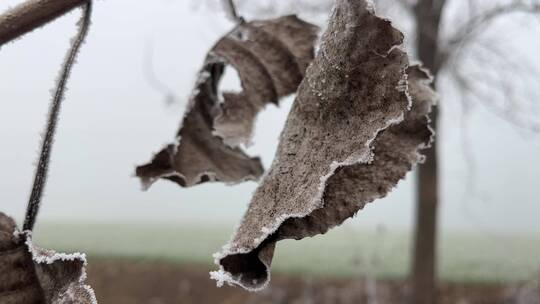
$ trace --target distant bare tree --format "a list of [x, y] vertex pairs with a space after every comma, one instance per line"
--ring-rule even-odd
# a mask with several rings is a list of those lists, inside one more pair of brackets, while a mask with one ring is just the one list
[[[463, 1], [441, 0], [419, 0], [415, 1], [401, 1], [401, 6], [414, 25], [414, 46], [419, 59], [439, 78], [438, 84], [442, 103], [448, 103], [443, 85], [450, 85], [460, 94], [461, 100], [465, 108], [475, 102], [483, 104], [500, 116], [516, 125], [536, 131], [540, 130], [540, 126], [529, 118], [526, 107], [535, 96], [524, 91], [522, 83], [527, 83], [527, 78], [537, 78], [540, 74], [538, 68], [527, 68], [535, 62], [525, 62], [518, 56], [512, 56], [518, 53], [500, 37], [506, 33], [498, 33], [496, 38], [490, 35], [490, 27], [501, 19], [511, 22], [511, 13], [540, 14], [540, 2], [522, 0], [502, 1], [487, 1], [471, 0]], [[411, 268], [411, 286], [410, 303], [425, 304], [437, 302], [436, 287], [437, 267], [437, 217], [439, 201], [439, 172], [437, 146], [436, 142], [426, 154], [427, 158], [425, 164], [419, 168], [417, 187], [416, 217], [413, 258]], [[433, 126], [438, 131], [438, 108], [432, 116]], [[450, 7], [458, 5], [453, 19], [446, 13]], [[531, 18], [531, 22], [539, 22]]]
[[[513, 30], [524, 32], [533, 28], [540, 29], [540, 0], [496, 0], [490, 1], [474, 0], [375, 0], [379, 13], [392, 17], [391, 19], [404, 27], [410, 47], [424, 65], [428, 67], [437, 78], [436, 86], [441, 95], [441, 102], [447, 106], [452, 92], [457, 92], [459, 96], [450, 98], [460, 100], [463, 110], [474, 104], [482, 104], [497, 115], [519, 127], [540, 132], [540, 125], [530, 113], [534, 105], [533, 99], [539, 99], [533, 92], [527, 92], [527, 88], [537, 89], [540, 72], [540, 66], [535, 66], [535, 61], [521, 59], [518, 46], [507, 43], [503, 37]], [[419, 304], [436, 303], [437, 217], [439, 202], [439, 181], [438, 146], [436, 141], [426, 153], [427, 160], [418, 170], [415, 231], [413, 259], [411, 263], [411, 286], [410, 303]], [[333, 4], [332, 0], [257, 1], [235, 0], [239, 11], [247, 16], [259, 18], [294, 12], [324, 22]], [[432, 114], [433, 128], [439, 130], [439, 108]], [[517, 14], [534, 16], [516, 21]], [[503, 31], [492, 32], [503, 27]], [[215, 4], [215, 0], [206, 0]]]

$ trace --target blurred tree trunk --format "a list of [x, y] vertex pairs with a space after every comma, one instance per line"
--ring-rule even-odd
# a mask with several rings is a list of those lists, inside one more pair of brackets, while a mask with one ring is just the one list
[[[418, 171], [414, 244], [412, 259], [410, 299], [409, 304], [432, 304], [437, 303], [437, 218], [439, 191], [438, 175], [437, 142], [435, 141], [430, 149], [425, 152], [426, 162], [420, 166]], [[440, 68], [439, 43], [439, 27], [445, 0], [418, 0], [415, 9], [415, 14], [417, 29], [417, 39], [416, 44], [418, 52], [418, 57], [423, 63], [436, 77]], [[438, 108], [434, 108], [431, 118], [434, 130], [438, 130]]]

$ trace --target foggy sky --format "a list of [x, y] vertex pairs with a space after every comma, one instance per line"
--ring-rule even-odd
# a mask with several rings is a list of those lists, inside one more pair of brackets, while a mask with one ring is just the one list
[[[111, 0], [96, 1], [91, 29], [68, 84], [69, 89], [62, 111], [46, 195], [39, 221], [93, 221], [136, 222], [209, 221], [236, 222], [241, 216], [257, 184], [253, 183], [230, 187], [215, 184], [183, 189], [172, 183], [160, 181], [147, 192], [142, 192], [138, 181], [133, 175], [135, 166], [149, 160], [152, 154], [174, 138], [186, 102], [206, 52], [218, 38], [233, 26], [219, 10], [195, 9], [191, 1], [144, 1]], [[455, 107], [444, 105], [441, 138], [442, 160], [442, 226], [447, 230], [487, 231], [500, 233], [517, 232], [540, 235], [540, 191], [540, 137], [516, 129], [478, 106], [470, 118], [466, 131], [470, 144], [468, 148], [474, 157], [473, 166], [465, 161], [460, 124], [460, 115]], [[21, 219], [29, 193], [42, 130], [53, 85], [80, 13], [76, 11], [0, 49], [0, 210]], [[388, 198], [369, 204], [351, 223], [362, 225], [383, 224], [390, 227], [409, 228], [413, 217], [414, 174], [410, 174]], [[260, 117], [256, 127], [255, 145], [249, 149], [251, 153], [261, 155], [266, 166], [270, 165], [277, 143], [277, 139], [291, 102], [290, 97], [279, 109], [271, 105]], [[151, 53], [154, 75], [173, 91], [180, 101], [172, 106], [165, 106], [163, 92], [157, 91], [148, 78], [148, 60]], [[20, 1], [9, 0], [0, 2], [0, 12]], [[467, 195], [467, 184], [476, 190], [476, 196]]]

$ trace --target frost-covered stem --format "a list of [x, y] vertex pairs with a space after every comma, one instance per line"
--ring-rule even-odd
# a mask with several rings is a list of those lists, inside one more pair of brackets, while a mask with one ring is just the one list
[[234, 22], [240, 24], [244, 22], [244, 18], [240, 16], [237, 12], [235, 4], [233, 0], [222, 0], [223, 4], [224, 7], [228, 17]]
[[77, 7], [87, 2], [87, 0], [29, 0], [12, 8], [0, 15], [0, 46], [44, 25], [49, 22], [63, 15]]
[[51, 153], [52, 148], [62, 101], [64, 97], [66, 88], [66, 84], [77, 55], [84, 40], [87, 34], [90, 23], [92, 6], [92, 1], [86, 1], [86, 5], [83, 6], [83, 15], [81, 20], [78, 24], [79, 30], [71, 45], [61, 69], [57, 84], [53, 94], [43, 138], [41, 149], [34, 179], [34, 182], [29, 200], [24, 223], [23, 230], [32, 230], [35, 223], [47, 177]]

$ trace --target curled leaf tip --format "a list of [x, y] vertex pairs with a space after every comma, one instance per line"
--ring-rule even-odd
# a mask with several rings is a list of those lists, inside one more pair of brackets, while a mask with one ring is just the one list
[[[158, 152], [150, 163], [136, 168], [136, 174], [146, 188], [159, 179], [171, 180], [184, 188], [211, 181], [219, 181], [229, 184], [258, 179], [264, 171], [259, 158], [247, 156], [241, 145], [249, 144], [257, 114], [268, 104], [278, 104], [280, 98], [295, 92], [303, 77], [308, 64], [312, 61], [314, 54], [314, 45], [317, 38], [317, 28], [293, 16], [286, 16], [277, 19], [242, 23], [218, 41], [208, 54], [201, 71], [175, 142]], [[230, 66], [238, 72], [242, 86], [242, 92], [221, 92], [219, 85], [226, 66]]]

